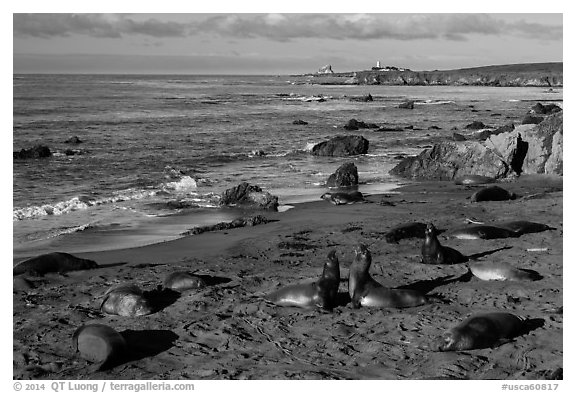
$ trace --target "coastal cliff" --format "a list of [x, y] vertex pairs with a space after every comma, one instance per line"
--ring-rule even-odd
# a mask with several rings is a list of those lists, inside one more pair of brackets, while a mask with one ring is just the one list
[[439, 85], [525, 87], [563, 87], [563, 63], [538, 63], [536, 64], [519, 64], [491, 66], [450, 70], [418, 71], [391, 71], [371, 70], [341, 73], [311, 75], [310, 83], [317, 84], [385, 85]]

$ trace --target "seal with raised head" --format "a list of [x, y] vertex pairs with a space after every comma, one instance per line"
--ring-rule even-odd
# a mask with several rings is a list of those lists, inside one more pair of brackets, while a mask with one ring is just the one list
[[528, 269], [517, 268], [505, 262], [474, 262], [467, 265], [474, 276], [482, 280], [509, 281], [535, 281], [543, 278], [538, 272]]
[[305, 308], [319, 308], [327, 310], [332, 310], [336, 305], [336, 301], [340, 279], [339, 261], [336, 255], [336, 250], [331, 250], [328, 255], [328, 260], [324, 265], [322, 274], [318, 281], [311, 283], [289, 285], [267, 295], [265, 299], [277, 305], [284, 306], [291, 306]]
[[511, 221], [495, 223], [498, 226], [502, 228], [507, 229], [516, 233], [519, 235], [522, 235], [530, 233], [535, 233], [542, 232], [548, 230], [552, 230], [556, 229], [544, 224], [528, 221], [518, 220], [520, 221]]
[[349, 271], [349, 293], [352, 303], [352, 308], [367, 307], [400, 308], [414, 307], [425, 304], [428, 302], [426, 297], [418, 291], [406, 289], [393, 289], [385, 287], [372, 278], [369, 272], [372, 260], [371, 254], [367, 247], [363, 244], [358, 244], [354, 247], [355, 257]]
[[506, 312], [492, 312], [471, 316], [453, 328], [446, 332], [432, 343], [431, 349], [438, 351], [459, 351], [495, 347], [509, 341], [521, 334], [525, 328], [524, 320], [517, 316]]
[[388, 243], [398, 243], [399, 240], [410, 238], [425, 238], [425, 234], [426, 224], [419, 222], [408, 223], [399, 225], [391, 229], [385, 234], [385, 238]]
[[199, 289], [203, 288], [207, 286], [205, 280], [200, 277], [185, 271], [177, 271], [171, 273], [165, 277], [163, 284], [164, 287], [172, 290], [179, 291], [184, 291], [192, 289]]
[[321, 199], [327, 200], [335, 205], [339, 205], [350, 204], [361, 202], [366, 202], [362, 193], [358, 191], [352, 191], [354, 192], [346, 193], [348, 192], [324, 193], [321, 197]]
[[130, 317], [147, 315], [153, 313], [153, 307], [152, 307], [140, 288], [133, 284], [127, 283], [123, 283], [112, 287], [106, 291], [100, 308], [104, 313]]
[[117, 365], [126, 354], [127, 348], [126, 342], [122, 335], [109, 326], [101, 324], [90, 324], [79, 327], [73, 334], [72, 343], [74, 350], [79, 353], [81, 357], [93, 363], [96, 363], [99, 370], [102, 370]]
[[458, 251], [450, 247], [442, 246], [437, 237], [437, 231], [435, 227], [431, 222], [426, 226], [425, 233], [425, 239], [421, 249], [421, 262], [427, 264], [454, 264], [468, 261], [468, 257], [464, 256]]
[[449, 231], [446, 235], [455, 238], [465, 240], [487, 240], [492, 239], [516, 237], [520, 236], [520, 233], [498, 226], [486, 225], [467, 225], [465, 226], [459, 227]]
[[498, 201], [513, 200], [517, 198], [516, 194], [510, 192], [498, 186], [489, 186], [475, 192], [471, 197], [472, 202], [494, 201]]
[[457, 185], [479, 185], [491, 183], [495, 182], [495, 179], [490, 177], [480, 175], [468, 174], [469, 175], [465, 175], [455, 178], [453, 182]]
[[91, 260], [80, 258], [70, 254], [61, 252], [54, 252], [52, 253], [44, 254], [24, 260], [13, 267], [13, 275], [28, 274], [38, 276], [42, 276], [48, 273], [63, 273], [71, 271], [85, 270], [98, 268], [99, 266], [96, 262]]

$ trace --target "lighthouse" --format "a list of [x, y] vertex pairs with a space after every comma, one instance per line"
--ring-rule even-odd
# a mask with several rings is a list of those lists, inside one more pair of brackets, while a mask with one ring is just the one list
[[381, 64], [379, 60], [376, 62], [376, 68], [381, 68]]

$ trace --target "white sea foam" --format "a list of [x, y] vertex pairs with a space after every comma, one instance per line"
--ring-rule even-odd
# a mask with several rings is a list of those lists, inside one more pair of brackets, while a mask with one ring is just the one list
[[185, 192], [195, 190], [197, 189], [197, 184], [196, 180], [189, 176], [183, 176], [179, 181], [171, 182], [166, 183], [164, 187], [165, 190], [173, 190], [179, 192]]

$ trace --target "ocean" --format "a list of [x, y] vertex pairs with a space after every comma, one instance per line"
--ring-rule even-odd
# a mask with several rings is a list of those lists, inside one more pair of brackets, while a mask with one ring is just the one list
[[[408, 181], [387, 174], [402, 156], [413, 155], [456, 132], [469, 133], [464, 127], [475, 119], [495, 128], [513, 122], [517, 124], [534, 103], [563, 102], [563, 89], [484, 87], [456, 86], [339, 86], [310, 84], [301, 76], [136, 75], [13, 75], [13, 151], [41, 144], [48, 146], [54, 154], [50, 159], [13, 160], [13, 255], [18, 258], [56, 251], [68, 252], [97, 251], [139, 246], [174, 239], [192, 227], [232, 220], [243, 213], [233, 209], [217, 207], [220, 193], [244, 181], [257, 185], [279, 197], [281, 210], [287, 210], [299, 203], [318, 200], [326, 190], [325, 181], [342, 163], [353, 161], [358, 168], [361, 192], [369, 194], [387, 192]], [[314, 144], [341, 134], [363, 135], [370, 143], [369, 154], [355, 157], [314, 157], [309, 152]], [[351, 118], [404, 131], [375, 132], [372, 128], [347, 132], [343, 127]], [[399, 109], [398, 104], [407, 99], [416, 101], [414, 110]], [[360, 102], [350, 99], [367, 95], [374, 97], [372, 102]], [[83, 143], [71, 145], [64, 142], [76, 135]], [[296, 120], [304, 120], [306, 125], [292, 124]]]

